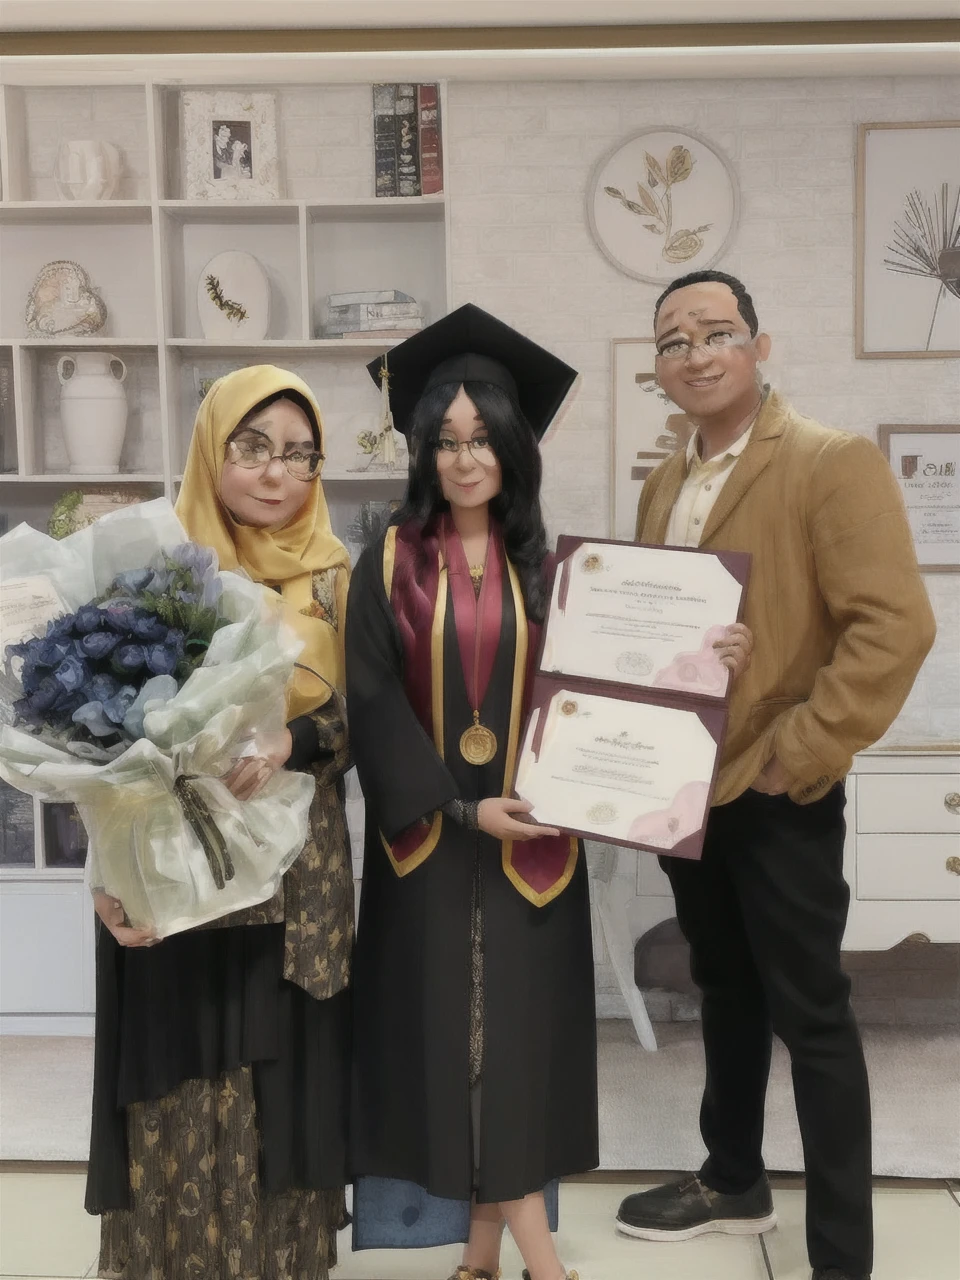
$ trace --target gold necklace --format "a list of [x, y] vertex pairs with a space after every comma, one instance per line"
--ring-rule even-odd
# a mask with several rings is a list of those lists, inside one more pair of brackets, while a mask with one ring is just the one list
[[[462, 733], [459, 744], [461, 755], [469, 764], [480, 766], [490, 763], [495, 757], [499, 746], [494, 732], [480, 722], [479, 699], [479, 675], [481, 636], [481, 610], [478, 590], [475, 629], [473, 687], [473, 724]], [[482, 590], [484, 574], [484, 565], [468, 567], [476, 591], [478, 584]]]

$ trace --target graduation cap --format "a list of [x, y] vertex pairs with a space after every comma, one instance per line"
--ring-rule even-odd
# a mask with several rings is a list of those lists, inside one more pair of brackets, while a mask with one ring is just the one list
[[577, 371], [510, 326], [473, 304], [466, 304], [398, 345], [387, 356], [379, 357], [367, 365], [371, 377], [379, 387], [387, 380], [394, 425], [404, 436], [410, 433], [413, 410], [423, 394], [434, 386], [474, 381], [490, 383], [503, 389], [515, 400], [532, 427], [538, 440], [542, 438], [577, 376]]

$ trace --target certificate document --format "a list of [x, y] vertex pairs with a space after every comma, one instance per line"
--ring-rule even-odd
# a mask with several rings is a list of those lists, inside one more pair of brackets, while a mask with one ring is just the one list
[[744, 587], [718, 555], [667, 548], [585, 541], [562, 560], [556, 576], [540, 670], [644, 687], [673, 690], [723, 699], [730, 674], [717, 657], [712, 645], [738, 617]]
[[749, 556], [739, 553], [656, 547], [564, 536], [559, 539], [557, 565], [531, 699], [531, 710], [520, 745], [515, 776], [515, 793], [532, 804], [532, 820], [576, 835], [689, 858], [699, 858], [726, 726], [729, 674], [712, 646], [740, 616], [749, 572]]
[[[536, 709], [528, 726], [517, 777], [518, 794], [533, 804], [532, 820], [597, 838], [670, 851], [700, 831], [705, 821], [718, 748], [717, 735], [722, 733], [723, 714], [712, 707], [702, 717], [697, 711], [631, 701], [565, 688], [556, 690]], [[713, 734], [704, 721], [714, 720]]]

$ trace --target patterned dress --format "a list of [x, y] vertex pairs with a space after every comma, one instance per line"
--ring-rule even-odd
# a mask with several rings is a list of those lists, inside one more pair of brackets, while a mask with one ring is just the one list
[[[339, 701], [333, 699], [310, 715], [316, 735], [313, 763], [291, 759], [290, 766], [313, 773], [317, 782], [307, 843], [273, 900], [145, 949], [124, 950], [101, 928], [98, 944], [97, 1060], [87, 1210], [102, 1214], [99, 1277], [116, 1280], [325, 1280], [336, 1261], [336, 1232], [344, 1217], [349, 981], [354, 922], [352, 868], [343, 807], [343, 775], [348, 763], [346, 728]], [[313, 593], [327, 611], [336, 594], [321, 582]]]

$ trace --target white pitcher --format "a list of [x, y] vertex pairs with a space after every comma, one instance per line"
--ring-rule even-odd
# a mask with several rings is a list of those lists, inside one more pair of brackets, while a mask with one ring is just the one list
[[60, 142], [55, 175], [58, 190], [62, 199], [75, 200], [107, 200], [113, 197], [121, 172], [121, 158], [117, 147], [108, 142], [96, 140], [73, 140]]
[[125, 431], [128, 409], [126, 394], [123, 385], [127, 372], [124, 361], [108, 352], [77, 352], [61, 355], [56, 369], [61, 384], [60, 415], [71, 474], [112, 474], [118, 472]]

